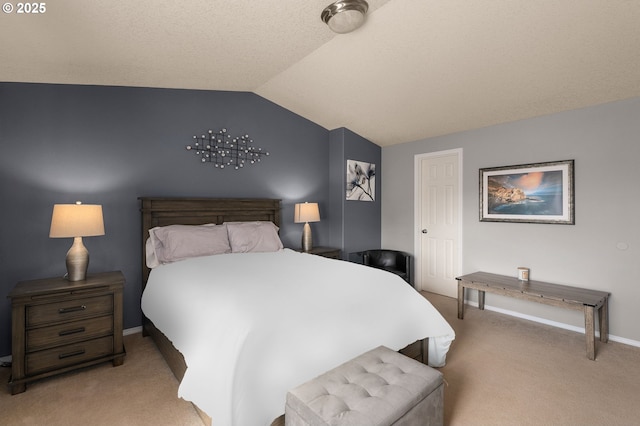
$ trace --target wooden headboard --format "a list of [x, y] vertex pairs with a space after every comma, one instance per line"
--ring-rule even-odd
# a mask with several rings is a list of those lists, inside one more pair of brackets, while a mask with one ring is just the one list
[[244, 221], [271, 221], [280, 227], [280, 221], [281, 199], [192, 198], [172, 198], [140, 197], [141, 202], [142, 226], [141, 244], [142, 248], [142, 287], [144, 291], [150, 270], [146, 265], [145, 243], [149, 235], [149, 229], [159, 226], [164, 226], [176, 224], [193, 225], [199, 225], [207, 223], [221, 224], [225, 222]]

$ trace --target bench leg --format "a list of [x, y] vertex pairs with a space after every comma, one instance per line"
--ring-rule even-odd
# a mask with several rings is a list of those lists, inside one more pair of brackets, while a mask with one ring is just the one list
[[591, 306], [584, 305], [585, 325], [585, 329], [587, 358], [591, 360], [595, 360], [595, 335], [594, 312], [595, 308]]
[[459, 280], [458, 283], [458, 318], [463, 320], [464, 316], [464, 295], [465, 293], [463, 284]]
[[599, 318], [600, 336], [600, 341], [605, 343], [608, 342], [608, 337], [609, 329], [608, 322], [608, 298], [605, 298], [603, 305], [599, 308], [598, 313]]
[[485, 300], [485, 291], [479, 290], [478, 291], [478, 305], [480, 310], [484, 310]]

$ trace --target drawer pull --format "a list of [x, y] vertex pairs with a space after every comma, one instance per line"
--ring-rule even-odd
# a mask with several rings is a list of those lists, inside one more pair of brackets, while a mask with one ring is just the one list
[[75, 312], [84, 310], [86, 309], [86, 305], [79, 305], [81, 306], [77, 306], [65, 308], [60, 308], [59, 311], [60, 314]]
[[65, 336], [80, 333], [85, 332], [85, 327], [81, 327], [73, 329], [65, 330], [59, 332], [59, 336]]
[[82, 355], [85, 353], [85, 349], [80, 349], [73, 352], [70, 352], [65, 354], [61, 354], [57, 357], [60, 359], [63, 359], [75, 356]]

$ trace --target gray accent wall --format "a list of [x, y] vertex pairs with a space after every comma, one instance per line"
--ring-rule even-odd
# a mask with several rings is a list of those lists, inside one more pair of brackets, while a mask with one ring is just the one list
[[[381, 238], [380, 230], [381, 220], [381, 148], [346, 128], [341, 128], [330, 131], [330, 210], [332, 217], [339, 217], [341, 220], [332, 220], [330, 232], [330, 246], [343, 247], [342, 258], [358, 261], [357, 253], [364, 250], [380, 248]], [[353, 160], [376, 164], [376, 184], [374, 201], [362, 201], [346, 200], [346, 182], [347, 160]]]
[[[335, 244], [329, 232], [343, 216], [330, 214], [330, 188], [329, 131], [253, 93], [119, 87], [10, 83], [0, 83], [0, 224], [0, 357], [10, 353], [10, 302], [5, 298], [17, 281], [59, 276], [65, 273], [65, 256], [73, 239], [50, 239], [48, 235], [53, 204], [80, 201], [103, 205], [106, 235], [83, 239], [90, 253], [89, 272], [122, 270], [126, 278], [124, 323], [126, 329], [140, 325], [141, 261], [141, 227], [138, 196], [259, 197], [282, 199], [280, 238], [287, 247], [299, 248], [303, 225], [293, 223], [294, 203], [314, 200], [319, 203], [322, 222], [312, 224], [315, 245]], [[201, 164], [195, 154], [184, 149], [194, 134], [224, 128], [232, 135], [250, 134], [256, 144], [272, 154], [260, 163], [238, 171], [216, 169], [210, 164]], [[350, 132], [345, 138], [348, 152], [357, 156], [361, 145], [368, 156], [369, 143]], [[379, 204], [373, 232], [379, 240]], [[361, 237], [350, 234], [350, 245]], [[361, 236], [368, 241], [370, 233]]]
[[[530, 267], [532, 279], [596, 289], [610, 292], [610, 333], [633, 344], [640, 342], [640, 309], [636, 306], [640, 298], [640, 111], [640, 97], [627, 100], [418, 141], [383, 148], [383, 166], [385, 173], [382, 190], [382, 244], [414, 253], [414, 155], [457, 148], [463, 148], [463, 250], [462, 271], [467, 274], [478, 270], [515, 276], [517, 266]], [[479, 168], [561, 160], [575, 159], [575, 225], [559, 225], [479, 222]], [[583, 316], [578, 312], [487, 294], [487, 305], [577, 327], [584, 327]]]

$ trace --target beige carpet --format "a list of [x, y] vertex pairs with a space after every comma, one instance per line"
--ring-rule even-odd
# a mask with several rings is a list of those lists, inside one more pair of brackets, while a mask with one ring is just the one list
[[[640, 349], [613, 342], [597, 345], [597, 360], [592, 362], [586, 358], [584, 335], [469, 307], [465, 312], [465, 320], [458, 320], [456, 300], [445, 297], [425, 294], [452, 325], [458, 335], [449, 353], [447, 365], [441, 369], [448, 384], [445, 389], [445, 425], [640, 425]], [[136, 333], [125, 338], [127, 353], [124, 365], [114, 368], [107, 364], [29, 384], [26, 393], [11, 396], [6, 385], [10, 371], [6, 368], [0, 369], [0, 425], [45, 425], [52, 426], [97, 425], [202, 425], [192, 405], [176, 397], [178, 384], [150, 340]]]
[[[150, 338], [143, 338], [141, 333], [125, 336], [126, 355], [123, 366], [113, 367], [109, 362], [79, 371], [38, 381], [28, 385], [25, 393], [10, 395], [8, 386], [4, 386], [0, 395], [0, 425], [13, 426], [23, 425], [70, 426], [86, 426], [191, 425], [202, 426], [202, 422], [191, 404], [177, 397], [178, 383], [169, 369]], [[6, 384], [10, 375], [10, 368], [1, 368], [0, 373], [1, 384]]]
[[445, 389], [445, 425], [640, 425], [640, 348], [613, 342], [596, 344], [596, 361], [586, 359], [585, 335], [489, 311], [482, 311], [472, 307], [465, 308], [465, 320], [457, 320], [457, 303], [455, 299], [424, 293], [449, 322], [456, 332], [457, 337], [448, 354], [446, 366], [441, 369], [448, 385]]

